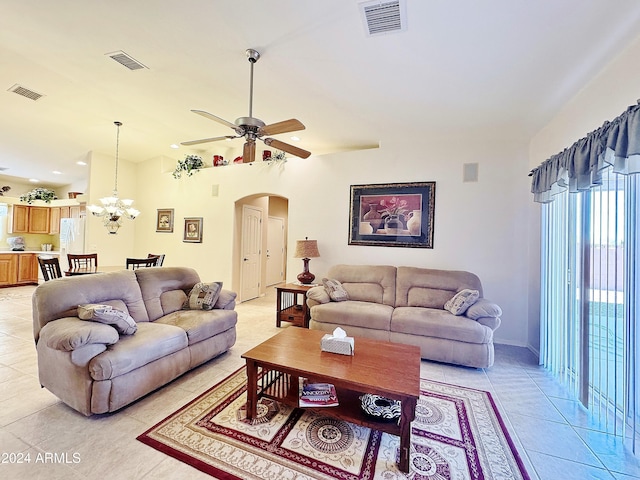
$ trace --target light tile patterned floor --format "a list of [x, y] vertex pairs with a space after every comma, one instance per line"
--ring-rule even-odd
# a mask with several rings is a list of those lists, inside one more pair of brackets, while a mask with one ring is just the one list
[[[242, 365], [240, 354], [279, 331], [275, 326], [275, 294], [271, 290], [267, 296], [238, 305], [237, 343], [231, 350], [117, 413], [87, 418], [70, 409], [38, 384], [35, 347], [32, 334], [31, 303], [32, 286], [0, 289], [0, 455], [0, 479], [125, 479], [140, 480], [179, 478], [183, 480], [212, 478], [135, 440], [136, 436]], [[640, 477], [640, 459], [633, 456], [623, 440], [594, 430], [588, 412], [569, 398], [555, 381], [539, 366], [531, 352], [523, 348], [497, 345], [495, 366], [486, 370], [465, 368], [422, 361], [422, 377], [491, 391], [533, 480], [608, 479], [627, 480]], [[16, 455], [27, 453], [31, 454], [31, 464], [12, 464]]]

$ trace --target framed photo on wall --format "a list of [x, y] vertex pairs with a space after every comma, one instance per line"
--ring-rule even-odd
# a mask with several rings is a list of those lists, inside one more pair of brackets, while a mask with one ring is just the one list
[[202, 237], [203, 217], [188, 217], [184, 219], [184, 231], [183, 242], [194, 243], [202, 243]]
[[433, 248], [435, 196], [435, 182], [414, 182], [408, 183], [373, 184], [365, 185], [352, 185], [350, 199], [350, 218], [349, 245], [391, 246], [400, 247]]
[[174, 228], [174, 209], [157, 209], [157, 215], [156, 232], [163, 232], [172, 233]]

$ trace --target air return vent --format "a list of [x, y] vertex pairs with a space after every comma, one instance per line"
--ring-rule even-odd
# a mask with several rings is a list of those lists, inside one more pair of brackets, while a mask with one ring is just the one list
[[122, 51], [119, 51], [105, 54], [117, 62], [131, 70], [137, 70], [147, 68], [147, 67], [124, 52]]
[[389, 0], [387, 1], [379, 0], [363, 2], [359, 4], [362, 13], [366, 31], [369, 36], [398, 32], [406, 30], [406, 11], [405, 0]]
[[8, 91], [12, 92], [32, 100], [36, 101], [42, 97], [43, 95], [15, 83]]

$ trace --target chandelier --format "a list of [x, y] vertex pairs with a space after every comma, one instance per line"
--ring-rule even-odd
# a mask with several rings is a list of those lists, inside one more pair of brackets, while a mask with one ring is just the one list
[[94, 216], [103, 217], [103, 223], [110, 234], [116, 234], [122, 223], [122, 218], [124, 217], [133, 221], [141, 212], [132, 207], [133, 200], [129, 199], [119, 199], [117, 190], [118, 174], [119, 148], [119, 133], [122, 122], [116, 121], [115, 124], [117, 128], [116, 150], [115, 163], [115, 179], [114, 188], [111, 196], [99, 199], [103, 206], [89, 205], [87, 208]]

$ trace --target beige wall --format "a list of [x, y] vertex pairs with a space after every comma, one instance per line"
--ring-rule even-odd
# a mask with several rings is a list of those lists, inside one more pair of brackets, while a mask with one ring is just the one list
[[[132, 228], [128, 223], [120, 230], [128, 235], [134, 230], [133, 255], [140, 256], [152, 251], [166, 254], [165, 266], [184, 265], [196, 268], [205, 281], [221, 280], [227, 285], [238, 286], [237, 258], [239, 235], [236, 221], [237, 201], [254, 195], [288, 198], [288, 259], [287, 280], [292, 282], [300, 271], [300, 260], [291, 258], [296, 239], [307, 237], [317, 239], [322, 257], [313, 259], [312, 270], [319, 279], [336, 263], [411, 265], [434, 268], [464, 269], [478, 274], [483, 282], [486, 296], [498, 302], [504, 310], [503, 325], [495, 334], [498, 341], [520, 345], [527, 345], [528, 278], [526, 249], [528, 232], [527, 219], [530, 202], [528, 190], [526, 142], [466, 135], [463, 140], [421, 135], [419, 141], [410, 141], [404, 134], [396, 137], [391, 135], [382, 142], [383, 148], [290, 160], [281, 169], [260, 162], [205, 169], [191, 177], [175, 180], [170, 173], [175, 162], [164, 158], [150, 159], [137, 165], [136, 205], [142, 212]], [[405, 182], [412, 181], [436, 181], [435, 227], [434, 249], [348, 246], [348, 228], [350, 184]], [[188, 216], [204, 217], [203, 244], [182, 243], [182, 219]], [[175, 208], [175, 230], [172, 234], [154, 232], [157, 208]], [[112, 249], [111, 256], [120, 258], [126, 248], [117, 236], [102, 234], [99, 253]], [[479, 163], [479, 182], [462, 183], [462, 164], [470, 162]], [[95, 188], [92, 168], [92, 193]], [[217, 196], [211, 193], [217, 185]], [[204, 158], [210, 164], [210, 154]]]

